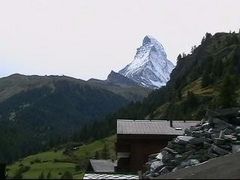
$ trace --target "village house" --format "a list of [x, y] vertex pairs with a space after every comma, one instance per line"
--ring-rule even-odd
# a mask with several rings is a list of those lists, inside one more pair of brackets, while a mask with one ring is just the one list
[[117, 134], [116, 151], [118, 160], [116, 170], [118, 172], [126, 172], [137, 173], [137, 172], [145, 169], [145, 163], [147, 162], [149, 154], [158, 153], [166, 146], [168, 142], [177, 136], [184, 134], [184, 130], [191, 127], [196, 125], [200, 121], [186, 121], [164, 120], [121, 120], [120, 118], [117, 122]]

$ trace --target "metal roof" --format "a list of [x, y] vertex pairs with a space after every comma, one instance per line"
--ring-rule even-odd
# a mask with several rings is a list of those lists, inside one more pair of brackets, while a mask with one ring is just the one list
[[111, 161], [113, 160], [100, 160], [90, 159], [90, 162], [94, 172], [97, 173], [106, 173], [110, 172], [110, 173], [114, 172], [114, 167], [117, 165], [113, 162]]
[[189, 128], [192, 126], [194, 126], [200, 122], [201, 121], [179, 121], [173, 120], [173, 127], [170, 127], [170, 121], [168, 120], [126, 120], [118, 119], [117, 122], [117, 134], [136, 134], [155, 135], [181, 135], [183, 134], [185, 129]]
[[85, 174], [83, 178], [84, 179], [138, 179], [140, 178], [136, 175], [132, 175], [116, 174]]

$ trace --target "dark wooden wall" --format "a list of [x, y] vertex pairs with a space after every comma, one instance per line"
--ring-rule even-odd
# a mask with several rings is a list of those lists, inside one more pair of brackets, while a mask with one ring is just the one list
[[172, 139], [177, 136], [163, 135], [117, 135], [117, 143], [116, 148], [117, 152], [130, 152], [130, 156], [129, 159], [119, 160], [118, 167], [119, 170], [127, 172], [132, 172], [136, 173], [140, 170], [144, 170], [145, 168], [145, 163], [147, 162], [149, 154], [159, 153], [161, 149], [162, 149], [167, 145], [168, 141], [172, 140]]

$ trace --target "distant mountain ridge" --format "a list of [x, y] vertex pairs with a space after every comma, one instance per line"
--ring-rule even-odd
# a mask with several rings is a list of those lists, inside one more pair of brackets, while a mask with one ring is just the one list
[[118, 72], [121, 74], [126, 77], [134, 81], [140, 85], [146, 87], [153, 89], [155, 89], [165, 85], [170, 78], [170, 74], [174, 68], [174, 66], [172, 62], [167, 59], [167, 56], [165, 51], [161, 43], [160, 44], [157, 40], [150, 36], [145, 36], [141, 47], [137, 49], [137, 51], [133, 61], [124, 68]]
[[6, 77], [0, 78], [0, 103], [14, 95], [15, 95], [23, 91], [27, 91], [35, 88], [39, 88], [46, 85], [50, 87], [54, 88], [52, 83], [58, 81], [66, 80], [67, 81], [79, 84], [80, 85], [87, 85], [100, 88], [103, 89], [108, 90], [118, 95], [122, 95], [123, 94], [114, 91], [114, 87], [121, 87], [121, 91], [126, 92], [130, 90], [132, 89], [130, 88], [136, 88], [140, 90], [140, 92], [136, 91], [136, 94], [139, 94], [139, 99], [130, 98], [124, 95], [124, 98], [126, 98], [132, 101], [140, 100], [146, 96], [151, 91], [149, 90], [138, 85], [138, 84], [131, 80], [113, 71], [109, 74], [109, 75], [107, 80], [90, 79], [87, 81], [82, 80], [67, 76], [49, 75], [50, 76], [29, 75], [25, 75], [16, 73]]
[[27, 76], [19, 74], [15, 74], [0, 79], [0, 143], [0, 162], [8, 162], [29, 154], [43, 150], [61, 142], [80, 130], [85, 125], [93, 121], [100, 120], [110, 113], [114, 112], [132, 101], [141, 100], [150, 92], [149, 89], [144, 88], [132, 83], [128, 80], [116, 83], [110, 79], [107, 81], [94, 80], [86, 81], [65, 76]]
[[134, 81], [120, 74], [113, 71], [110, 71], [112, 72], [108, 75], [107, 80], [109, 82], [118, 84], [127, 85], [138, 86], [138, 84]]

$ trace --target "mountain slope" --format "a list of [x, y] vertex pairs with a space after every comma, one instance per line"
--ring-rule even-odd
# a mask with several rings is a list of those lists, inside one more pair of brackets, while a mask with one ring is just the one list
[[[236, 102], [235, 104], [231, 104], [231, 106], [239, 106], [240, 98], [240, 48], [240, 34], [232, 33], [218, 33], [213, 36], [207, 33], [203, 39], [200, 46], [194, 49], [191, 54], [185, 56], [179, 59], [176, 67], [171, 74], [170, 80], [167, 85], [151, 92], [148, 97], [141, 102], [132, 103], [109, 116], [103, 121], [97, 122], [97, 121], [83, 128], [76, 137], [77, 141], [89, 140], [113, 134], [116, 129], [116, 118], [133, 119], [142, 119], [146, 118], [151, 119], [201, 119], [208, 108], [218, 108], [223, 105], [218, 103], [220, 94], [227, 95], [227, 100], [230, 101], [232, 96]], [[2, 138], [1, 142], [8, 141]], [[107, 83], [102, 81], [98, 83]]]
[[[132, 103], [116, 112], [102, 122], [101, 134], [108, 135], [106, 132], [112, 133], [116, 133], [116, 119], [179, 119], [177, 120], [186, 119], [201, 119], [205, 114], [207, 109], [214, 109], [224, 107], [231, 107], [240, 105], [240, 45], [240, 34], [232, 33], [218, 33], [213, 36], [207, 33], [200, 45], [189, 54], [179, 59], [176, 67], [171, 74], [171, 77], [166, 86], [160, 88], [151, 92], [142, 102], [138, 102]], [[95, 122], [92, 126], [88, 127], [84, 133], [80, 132], [79, 137], [82, 139], [86, 139], [90, 137], [98, 137], [90, 133], [93, 127], [98, 127], [99, 123]]]
[[[132, 101], [136, 101], [136, 99], [127, 96], [128, 91], [132, 92], [130, 88], [135, 89], [135, 94], [139, 96], [139, 100], [140, 100], [147, 96], [150, 91], [149, 89], [141, 87], [135, 83], [130, 80], [126, 78], [127, 83], [122, 82], [118, 82], [115, 80], [108, 79], [104, 81], [104, 80], [91, 79], [87, 81], [83, 81], [83, 80], [65, 76], [36, 76], [38, 75], [27, 76], [19, 74], [13, 74], [13, 75], [6, 77], [0, 78], [0, 102], [4, 101], [6, 99], [23, 91], [26, 91], [44, 86], [46, 85], [47, 86], [51, 88], [54, 88], [53, 83], [60, 80], [64, 80], [82, 85], [88, 85], [95, 88], [99, 89], [105, 89]], [[118, 89], [126, 93], [120, 93], [116, 91], [116, 87], [117, 85]], [[109, 77], [111, 77], [113, 73], [118, 74], [114, 72], [110, 72]]]
[[112, 72], [108, 75], [107, 80], [107, 82], [112, 83], [114, 83], [120, 85], [133, 86], [137, 86], [137, 83], [130, 79], [120, 74], [113, 71], [110, 71]]
[[105, 80], [91, 79], [87, 81], [91, 86], [98, 87], [103, 87], [107, 90], [118, 94], [125, 98], [135, 102], [138, 101], [140, 101], [144, 98], [142, 97], [147, 97], [147, 96], [151, 91], [151, 89], [140, 86], [135, 82], [128, 78], [120, 74], [113, 71], [111, 71], [111, 72], [108, 76], [107, 80]]
[[[102, 159], [108, 157], [112, 159], [116, 159], [115, 154], [114, 148], [116, 141], [116, 136], [111, 136], [106, 138], [95, 141], [91, 143], [86, 144], [72, 143], [65, 144], [45, 152], [40, 153], [28, 156], [12, 164], [7, 167], [7, 174], [9, 179], [17, 178], [21, 177], [24, 179], [38, 179], [42, 172], [46, 179], [61, 179], [61, 177], [67, 170], [73, 175], [74, 179], [82, 179], [88, 164], [88, 160], [93, 158], [97, 158]], [[51, 174], [52, 176], [47, 178], [47, 174]], [[25, 167], [26, 171], [21, 171], [25, 168], [22, 167]]]
[[125, 113], [124, 117], [128, 116], [128, 118], [148, 118], [159, 119], [163, 118], [192, 119], [201, 118], [208, 108], [218, 108], [223, 106], [222, 101], [223, 96], [228, 99], [227, 101], [233, 100], [237, 102], [230, 106], [237, 106], [239, 102], [240, 92], [239, 76], [240, 72], [240, 35], [236, 33], [217, 33], [214, 35], [207, 33], [203, 39], [200, 46], [194, 49], [191, 54], [184, 56], [178, 60], [177, 65], [171, 74], [170, 79], [165, 87], [163, 87], [153, 92], [141, 103], [125, 108]]
[[158, 88], [164, 86], [169, 79], [169, 76], [174, 67], [174, 66], [171, 61], [169, 61], [163, 47], [157, 40], [152, 37], [148, 36], [146, 36], [143, 41], [143, 43], [141, 47], [137, 49], [137, 52], [135, 56], [133, 61], [124, 68], [123, 69], [119, 71], [119, 73], [125, 76], [143, 86], [146, 87], [153, 88], [151, 89]]
[[[135, 94], [131, 96], [132, 90], [128, 93], [128, 87], [118, 86], [118, 91], [114, 92], [115, 85], [105, 84], [95, 85], [88, 82], [68, 77], [50, 76], [43, 77], [39, 76], [27, 76], [17, 74], [0, 79], [0, 142], [0, 161], [11, 161], [28, 154], [40, 151], [65, 141], [76, 132], [80, 131], [81, 128], [92, 121], [100, 120], [108, 114], [117, 110], [136, 98], [141, 99], [147, 95], [147, 91], [143, 88], [138, 86], [130, 86], [135, 89]], [[124, 95], [120, 93], [121, 91], [126, 93]], [[140, 93], [137, 92], [139, 87]]]

